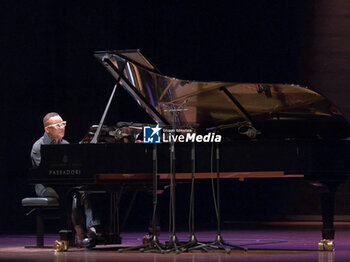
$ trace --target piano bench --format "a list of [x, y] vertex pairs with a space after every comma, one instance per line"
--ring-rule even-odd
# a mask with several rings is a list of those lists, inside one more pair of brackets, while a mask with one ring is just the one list
[[[27, 248], [47, 248], [47, 246], [44, 246], [44, 220], [43, 211], [46, 209], [58, 209], [59, 207], [59, 202], [57, 198], [49, 197], [28, 197], [23, 199], [22, 200], [22, 206], [27, 207], [32, 207], [32, 209], [26, 214], [27, 216], [33, 213], [34, 211], [36, 214], [36, 246], [24, 246]], [[52, 248], [51, 245], [50, 248]]]

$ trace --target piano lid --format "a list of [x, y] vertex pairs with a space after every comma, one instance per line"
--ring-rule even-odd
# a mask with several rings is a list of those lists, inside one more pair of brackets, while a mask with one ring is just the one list
[[288, 84], [269, 84], [222, 82], [206, 82], [183, 80], [163, 75], [139, 50], [128, 50], [124, 51], [108, 51], [96, 52], [95, 56], [157, 123], [164, 125], [173, 125], [177, 127], [194, 127], [202, 130], [247, 121], [253, 124], [263, 121], [275, 121], [306, 119], [325, 123], [329, 121], [340, 123], [345, 126], [347, 122], [339, 111], [331, 104], [329, 100], [313, 90], [301, 86]]

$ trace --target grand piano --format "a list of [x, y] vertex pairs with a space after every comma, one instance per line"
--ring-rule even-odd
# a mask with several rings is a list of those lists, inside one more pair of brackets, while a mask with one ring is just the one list
[[[175, 148], [174, 152], [176, 179], [186, 179], [191, 177], [191, 149], [194, 140], [196, 149], [195, 178], [215, 178], [220, 164], [220, 178], [241, 179], [252, 177], [302, 177], [320, 190], [323, 226], [320, 249], [332, 249], [334, 236], [334, 198], [337, 187], [348, 178], [350, 171], [350, 144], [346, 139], [350, 133], [348, 122], [328, 99], [312, 89], [296, 85], [286, 84], [271, 84], [216, 82], [204, 82], [181, 80], [163, 75], [139, 50], [123, 50], [95, 52], [95, 57], [110, 73], [116, 79], [116, 83], [99, 124], [90, 128], [87, 134], [80, 143], [67, 145], [42, 145], [42, 161], [39, 167], [30, 171], [28, 178], [30, 183], [41, 183], [49, 185], [84, 186], [88, 187], [101, 186], [116, 188], [122, 186], [151, 186], [153, 169], [152, 154], [153, 141], [145, 140], [144, 127], [157, 125], [167, 136], [162, 137], [157, 145], [158, 165], [158, 180], [169, 181], [172, 163], [169, 152]], [[116, 88], [124, 88], [153, 119], [154, 123], [143, 124], [123, 123], [105, 127], [104, 120], [115, 92]], [[209, 134], [220, 137], [220, 142], [211, 140], [205, 142], [201, 139], [170, 143], [168, 137], [185, 136], [189, 133], [204, 137]], [[219, 161], [215, 161], [214, 148], [219, 148], [220, 156]]]

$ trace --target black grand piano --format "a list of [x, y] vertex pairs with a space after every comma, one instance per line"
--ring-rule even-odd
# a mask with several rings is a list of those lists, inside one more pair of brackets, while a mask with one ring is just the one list
[[[106, 127], [104, 120], [116, 89], [123, 87], [153, 119], [156, 125], [169, 135], [161, 138], [158, 148], [158, 174], [160, 181], [169, 179], [171, 162], [169, 158], [169, 136], [184, 136], [188, 133], [203, 137], [209, 134], [220, 135], [220, 142], [190, 139], [183, 142], [174, 142], [176, 179], [190, 178], [191, 170], [191, 144], [196, 140], [196, 156], [195, 174], [196, 178], [206, 178], [215, 177], [219, 164], [221, 178], [278, 177], [282, 176], [289, 177], [301, 176], [319, 187], [321, 196], [323, 225], [321, 247], [325, 249], [333, 248], [334, 230], [333, 222], [334, 212], [334, 196], [338, 185], [346, 180], [350, 172], [350, 144], [346, 139], [350, 134], [348, 122], [329, 100], [315, 91], [298, 85], [215, 82], [204, 82], [181, 80], [161, 74], [156, 67], [137, 50], [95, 52], [95, 57], [117, 80], [99, 125], [91, 127], [88, 133], [79, 144], [42, 146], [42, 161], [40, 166], [30, 172], [28, 178], [30, 183], [43, 183], [49, 185], [94, 186], [98, 185], [114, 187], [144, 183], [152, 180], [153, 167], [152, 156], [152, 143], [146, 143], [143, 128], [150, 125], [124, 123]], [[213, 160], [215, 154], [212, 148], [219, 148], [220, 152], [219, 162]]]

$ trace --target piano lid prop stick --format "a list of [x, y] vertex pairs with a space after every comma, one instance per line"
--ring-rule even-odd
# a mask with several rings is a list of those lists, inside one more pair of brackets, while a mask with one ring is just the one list
[[108, 102], [102, 117], [100, 121], [99, 125], [95, 133], [93, 138], [90, 143], [97, 143], [97, 140], [99, 136], [101, 128], [102, 128], [105, 118], [109, 108], [115, 92], [117, 87], [118, 87], [119, 83], [117, 83], [114, 87], [111, 95]]

